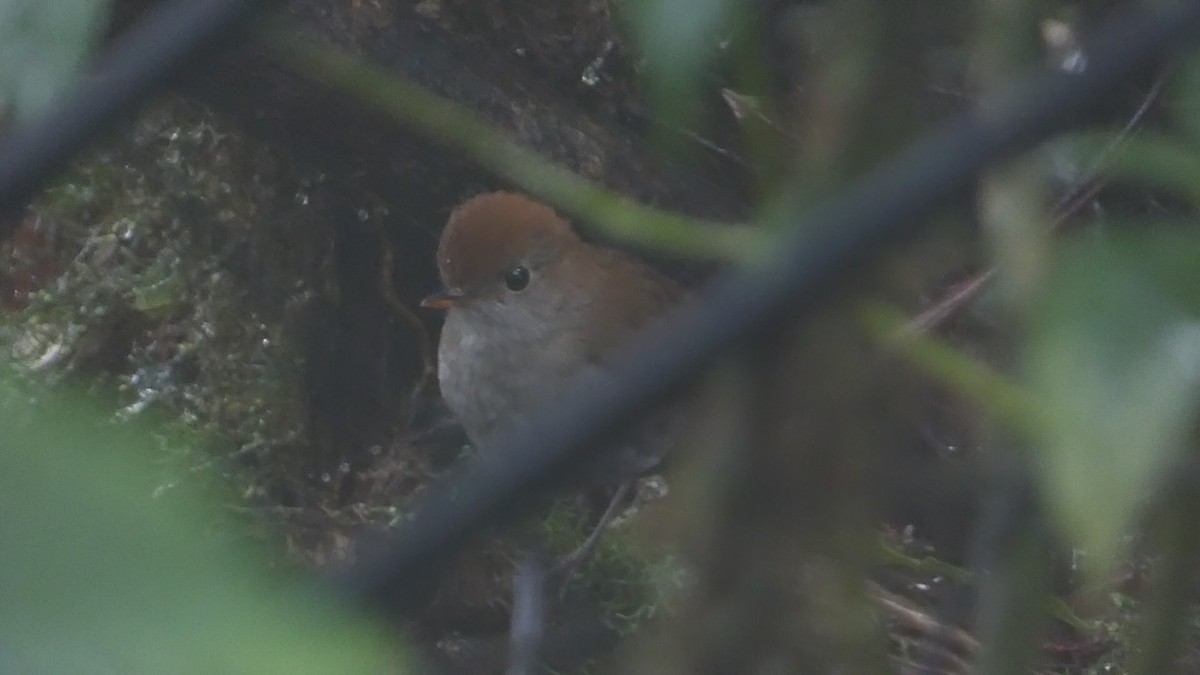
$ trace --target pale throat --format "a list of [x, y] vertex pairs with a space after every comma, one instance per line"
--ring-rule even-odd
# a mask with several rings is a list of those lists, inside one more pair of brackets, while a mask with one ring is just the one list
[[583, 365], [580, 347], [561, 327], [563, 322], [551, 321], [517, 303], [502, 307], [450, 309], [444, 325], [439, 351], [438, 375], [444, 399], [462, 424], [473, 444], [485, 444], [495, 435], [524, 422], [538, 408], [563, 390]]

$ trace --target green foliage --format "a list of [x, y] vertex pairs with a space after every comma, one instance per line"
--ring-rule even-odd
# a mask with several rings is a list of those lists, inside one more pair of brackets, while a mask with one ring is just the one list
[[1175, 76], [1173, 121], [1182, 136], [1189, 140], [1194, 149], [1200, 148], [1200, 54], [1194, 52], [1189, 56], [1185, 55], [1179, 59]]
[[884, 307], [870, 305], [862, 313], [863, 320], [879, 340], [941, 382], [986, 405], [990, 411], [1005, 422], [1029, 433], [1034, 433], [1041, 420], [1042, 408], [1028, 390], [998, 371], [943, 342], [905, 327], [904, 315]]
[[18, 120], [27, 121], [41, 113], [74, 82], [103, 27], [108, 13], [108, 2], [100, 0], [0, 0], [0, 113], [11, 112]]
[[[1118, 138], [1115, 144], [1112, 134], [1084, 133], [1071, 135], [1064, 144], [1080, 153], [1103, 153], [1105, 157], [1104, 172], [1110, 178], [1124, 183], [1166, 191], [1186, 201], [1191, 208], [1200, 208], [1200, 55], [1193, 54], [1181, 61], [1172, 83], [1169, 112], [1172, 129], [1167, 131], [1142, 132], [1132, 138]], [[1115, 152], [1106, 152], [1111, 147]]]
[[1181, 457], [1200, 396], [1200, 279], [1194, 272], [1200, 244], [1193, 235], [1173, 235], [1160, 232], [1133, 240], [1082, 241], [1067, 247], [1054, 265], [1052, 276], [1033, 316], [1024, 364], [1030, 386], [1044, 405], [1044, 427], [1034, 455], [1047, 501], [1068, 539], [1086, 550], [1095, 574], [1107, 570], [1142, 505]]
[[185, 490], [172, 491], [169, 497], [151, 498], [152, 477], [145, 459], [152, 451], [146, 436], [112, 424], [94, 411], [60, 399], [33, 409], [12, 406], [0, 411], [0, 537], [7, 543], [0, 551], [0, 585], [5, 609], [0, 615], [0, 668], [6, 672], [189, 673], [240, 672], [335, 673], [394, 672], [401, 665], [388, 634], [315, 592], [311, 580], [292, 579], [272, 570], [265, 557], [240, 545], [235, 551], [212, 536], [213, 526], [219, 522], [213, 509]]
[[[1194, 272], [1200, 255], [1200, 240], [1187, 223], [1159, 220], [1126, 225], [1125, 232], [1068, 240], [1049, 258], [1047, 276], [1033, 297], [1019, 355], [1022, 383], [1017, 383], [942, 343], [902, 331], [892, 346], [944, 382], [982, 402], [1031, 446], [1031, 458], [1045, 500], [1064, 540], [1087, 551], [1083, 564], [1091, 580], [1099, 581], [1117, 559], [1125, 538], [1161, 485], [1184, 457], [1195, 427], [1195, 412], [1200, 401], [1200, 277]], [[1180, 106], [1176, 133], [1147, 133], [1124, 141], [1105, 166], [1114, 179], [1167, 190], [1200, 209], [1200, 138], [1194, 138], [1194, 110]], [[1096, 150], [1113, 146], [1113, 137], [1084, 133], [1069, 140], [1074, 147]], [[1179, 101], [1194, 99], [1195, 61], [1185, 67]], [[900, 322], [876, 311], [870, 316], [879, 334], [891, 336]]]
[[[1193, 273], [1200, 254], [1200, 240], [1191, 234], [1159, 232], [1139, 237], [1081, 241], [1065, 246], [1052, 265], [1053, 271], [1034, 308], [1022, 360], [1027, 386], [1021, 387], [988, 367], [937, 341], [909, 334], [892, 342], [893, 347], [932, 374], [989, 407], [1033, 446], [1032, 456], [1046, 501], [1067, 541], [1088, 551], [1085, 564], [1095, 580], [1110, 568], [1142, 507], [1182, 459], [1200, 395], [1200, 278]], [[879, 333], [896, 328], [877, 312], [870, 316]]]
[[[936, 339], [906, 328], [898, 316], [874, 309], [867, 317], [881, 339], [942, 382], [978, 401], [1003, 426], [1007, 442], [1022, 449], [1000, 461], [1020, 461], [1030, 468], [1059, 541], [1072, 547], [1088, 591], [1089, 610], [1100, 614], [1091, 641], [1099, 650], [1092, 671], [1159, 673], [1179, 664], [1182, 641], [1196, 639], [1189, 593], [1195, 570], [1195, 500], [1182, 498], [1176, 478], [1194, 460], [1200, 393], [1200, 242], [1194, 222], [1200, 201], [1200, 59], [1194, 58], [1180, 65], [1169, 101], [1170, 126], [1156, 131], [1075, 134], [1056, 145], [1083, 158], [1100, 157], [1106, 179], [1157, 196], [1158, 217], [1110, 216], [1095, 220], [1089, 233], [1053, 242], [1035, 234], [1019, 242], [1030, 265], [1001, 265], [997, 276], [1023, 292], [1010, 295], [1009, 318], [1017, 320], [1014, 377]], [[1031, 657], [1015, 648], [1030, 641], [1015, 630], [1035, 616], [1037, 599], [1027, 593], [1044, 568], [1045, 550], [1028, 552], [985, 582], [980, 618], [984, 655], [976, 665], [988, 672], [1008, 672]], [[1039, 190], [1019, 180], [996, 186], [1010, 208], [997, 221], [996, 244], [1038, 218]], [[1136, 533], [1149, 530], [1160, 555], [1153, 559], [1148, 593], [1131, 595], [1113, 590], [1113, 572], [1146, 561], [1146, 543]], [[1004, 557], [1022, 545], [1011, 542], [995, 554]], [[1063, 621], [1069, 614], [1061, 604], [1050, 610]], [[890, 561], [914, 568], [921, 561]]]
[[[1194, 436], [1196, 411], [1200, 396], [1200, 279], [1194, 271], [1200, 248], [1193, 224], [1162, 218], [1132, 223], [1109, 223], [1120, 233], [1071, 242], [1059, 252], [1047, 284], [1034, 309], [1022, 364], [1029, 384], [1048, 413], [1035, 457], [1047, 500], [1068, 540], [1088, 550], [1087, 564], [1094, 577], [1111, 565], [1124, 537], [1158, 489], [1178, 466]], [[1104, 164], [1111, 180], [1169, 192], [1184, 201], [1190, 214], [1200, 207], [1200, 129], [1196, 122], [1199, 59], [1193, 57], [1184, 61], [1171, 92], [1173, 130], [1142, 133], [1119, 141], [1094, 134], [1078, 134], [1067, 141], [1083, 149], [1115, 148]]]
[[686, 127], [693, 112], [689, 107], [699, 100], [701, 78], [708, 63], [716, 53], [720, 42], [729, 39], [730, 24], [741, 4], [733, 0], [636, 0], [627, 4], [627, 10], [640, 53], [645, 60], [644, 71], [652, 105], [656, 114], [674, 124]]
[[[652, 553], [644, 542], [626, 528], [614, 527], [605, 532], [594, 552], [567, 586], [584, 585], [589, 595], [599, 606], [605, 623], [623, 636], [633, 634], [648, 621], [671, 610], [671, 600], [683, 587], [683, 569], [678, 560], [669, 555]], [[557, 554], [569, 553], [581, 545], [591, 531], [591, 524], [574, 499], [560, 499], [540, 522], [538, 541]]]

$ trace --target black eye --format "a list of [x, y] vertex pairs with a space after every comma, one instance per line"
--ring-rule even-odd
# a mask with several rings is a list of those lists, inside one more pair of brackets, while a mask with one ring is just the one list
[[523, 290], [528, 285], [530, 278], [529, 270], [524, 266], [517, 266], [508, 271], [505, 276], [505, 284], [508, 289], [515, 292]]

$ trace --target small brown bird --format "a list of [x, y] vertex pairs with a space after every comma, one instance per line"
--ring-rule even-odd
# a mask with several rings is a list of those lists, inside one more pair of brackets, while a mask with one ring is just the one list
[[[611, 359], [632, 335], [684, 298], [681, 286], [624, 253], [583, 241], [561, 217], [550, 208], [519, 194], [496, 192], [473, 197], [454, 209], [443, 231], [437, 253], [437, 265], [444, 288], [423, 300], [422, 306], [448, 309], [440, 340], [438, 374], [442, 395], [475, 446], [485, 446], [499, 434], [526, 422], [535, 411], [553, 401], [579, 379], [611, 377]], [[606, 451], [588, 472], [594, 484], [622, 485], [609, 512], [628, 491], [628, 478], [655, 470], [677, 437], [678, 410], [657, 415]]]

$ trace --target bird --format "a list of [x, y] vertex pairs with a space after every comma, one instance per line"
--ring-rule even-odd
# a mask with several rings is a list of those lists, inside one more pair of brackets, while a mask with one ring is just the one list
[[[484, 448], [499, 436], [516, 429], [582, 379], [614, 377], [614, 359], [629, 339], [688, 297], [685, 289], [667, 276], [622, 251], [584, 240], [557, 211], [524, 195], [504, 191], [479, 194], [454, 207], [442, 231], [435, 257], [442, 288], [422, 300], [422, 307], [447, 310], [439, 341], [437, 373], [441, 395], [474, 447]], [[598, 486], [616, 486], [616, 492], [587, 542], [574, 556], [584, 555], [630, 491], [634, 479], [657, 470], [676, 444], [684, 417], [677, 404], [664, 409], [605, 447], [585, 469], [585, 482]]]

